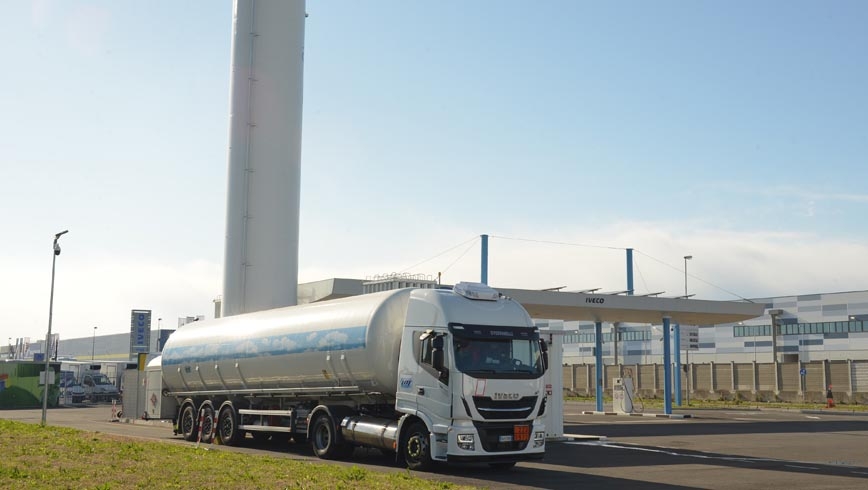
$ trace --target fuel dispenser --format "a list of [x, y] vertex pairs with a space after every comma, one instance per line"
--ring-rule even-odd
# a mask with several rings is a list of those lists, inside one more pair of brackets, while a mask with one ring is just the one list
[[633, 413], [634, 408], [633, 403], [634, 394], [633, 381], [631, 377], [626, 377], [622, 378], [613, 378], [613, 410], [618, 413]]

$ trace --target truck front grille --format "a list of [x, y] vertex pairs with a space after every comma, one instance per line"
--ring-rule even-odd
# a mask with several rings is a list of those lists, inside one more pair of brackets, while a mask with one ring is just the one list
[[526, 419], [532, 412], [536, 405], [538, 396], [528, 396], [515, 400], [493, 400], [492, 398], [483, 396], [473, 396], [473, 402], [476, 408], [485, 419], [500, 420], [510, 419], [514, 420], [519, 419]]

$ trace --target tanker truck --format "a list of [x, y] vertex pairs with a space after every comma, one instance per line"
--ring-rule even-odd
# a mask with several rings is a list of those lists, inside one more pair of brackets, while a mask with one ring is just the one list
[[239, 445], [249, 435], [255, 440], [292, 438], [297, 443], [310, 443], [314, 453], [323, 459], [347, 459], [356, 447], [370, 447], [394, 454], [399, 463], [415, 470], [429, 470], [437, 462], [479, 462], [506, 469], [523, 460], [542, 459], [544, 454], [546, 394], [543, 377], [548, 363], [547, 346], [522, 305], [479, 283], [460, 283], [450, 289], [401, 289], [264, 311], [187, 324], [172, 334], [162, 352], [163, 395], [176, 398], [175, 432], [190, 441], [218, 439], [224, 445]]

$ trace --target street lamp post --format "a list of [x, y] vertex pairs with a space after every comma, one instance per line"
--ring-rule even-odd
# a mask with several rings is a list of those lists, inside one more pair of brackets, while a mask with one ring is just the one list
[[[689, 405], [690, 378], [687, 370], [689, 370], [689, 348], [685, 350], [686, 355], [685, 374], [687, 381], [686, 385], [687, 385], [685, 392], [687, 393], [687, 405]], [[687, 261], [693, 259], [692, 255], [687, 255], [683, 257], [684, 261], [684, 278], [685, 290], [684, 294], [686, 300], [689, 298], [688, 292], [687, 273]], [[680, 349], [680, 346], [675, 347]]]
[[92, 347], [92, 361], [94, 360], [95, 354], [95, 335], [98, 327], [96, 326], [93, 327]]
[[41, 418], [41, 425], [45, 427], [46, 423], [47, 408], [49, 387], [49, 371], [51, 331], [52, 327], [53, 304], [56, 257], [62, 252], [58, 242], [60, 237], [69, 231], [65, 230], [56, 234], [54, 239], [53, 246], [52, 271], [50, 297], [50, 303], [48, 323], [48, 329], [45, 346], [44, 386], [43, 395], [43, 402]]

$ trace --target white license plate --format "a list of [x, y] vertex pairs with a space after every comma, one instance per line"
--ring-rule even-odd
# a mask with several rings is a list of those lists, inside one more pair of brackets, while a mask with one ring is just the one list
[[500, 443], [505, 442], [512, 442], [513, 440], [513, 436], [511, 435], [500, 435], [498, 439]]

